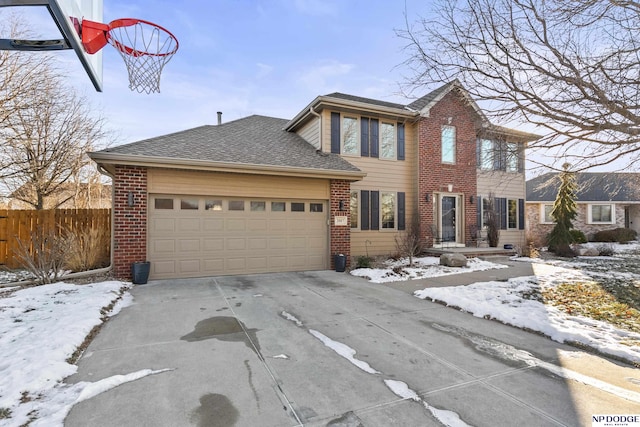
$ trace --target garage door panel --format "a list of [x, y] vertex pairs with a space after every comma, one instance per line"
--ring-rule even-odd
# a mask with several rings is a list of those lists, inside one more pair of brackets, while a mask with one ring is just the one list
[[242, 232], [246, 231], [246, 220], [244, 219], [240, 219], [230, 218], [232, 219], [227, 219], [225, 225], [225, 230], [231, 232]]
[[226, 249], [231, 251], [244, 250], [246, 249], [246, 239], [244, 238], [228, 238], [226, 241]]
[[224, 230], [224, 220], [223, 218], [219, 218], [211, 219], [213, 218], [208, 218], [203, 220], [203, 232], [207, 233], [208, 232], [219, 232]]
[[183, 218], [178, 220], [178, 227], [177, 231], [182, 232], [199, 232], [201, 228], [200, 222], [200, 218]]
[[213, 239], [207, 238], [205, 238], [203, 242], [203, 250], [206, 252], [216, 251], [220, 251], [224, 250], [224, 239], [220, 238]]
[[164, 261], [155, 261], [151, 262], [151, 273], [158, 275], [172, 275], [176, 274], [175, 261], [171, 260], [166, 260]]
[[181, 260], [179, 261], [178, 262], [179, 268], [179, 272], [189, 274], [193, 273], [197, 273], [201, 271], [200, 266], [200, 261], [198, 260]]
[[180, 252], [200, 252], [201, 248], [200, 239], [181, 239], [178, 241], [178, 245]]
[[248, 249], [251, 250], [266, 250], [268, 247], [268, 239], [266, 238], [252, 238], [248, 239]]
[[151, 254], [160, 254], [164, 253], [166, 254], [175, 252], [175, 240], [164, 239], [162, 240], [154, 240], [153, 242]]
[[152, 231], [157, 232], [171, 232], [175, 231], [175, 219], [171, 218], [154, 218], [150, 223], [150, 227]]
[[[310, 202], [304, 202], [305, 212], [291, 211], [293, 201], [276, 200], [279, 204], [272, 204], [268, 198], [253, 201], [264, 201], [265, 211], [251, 211], [249, 202], [245, 202], [245, 211], [228, 211], [230, 199], [219, 198], [222, 209], [205, 210], [206, 201], [215, 196], [191, 197], [198, 200], [198, 209], [155, 210], [152, 201], [149, 212], [149, 239], [148, 248], [152, 279], [232, 274], [256, 273], [324, 269], [328, 267], [328, 235], [326, 201], [324, 212], [310, 212]], [[180, 200], [181, 196], [162, 196], [156, 197]], [[273, 205], [281, 208], [285, 208], [271, 211]], [[303, 201], [296, 200], [297, 205]]]

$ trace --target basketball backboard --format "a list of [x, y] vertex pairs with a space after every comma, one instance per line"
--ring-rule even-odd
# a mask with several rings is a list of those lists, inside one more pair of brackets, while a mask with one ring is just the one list
[[84, 19], [101, 23], [103, 19], [103, 0], [0, 0], [0, 7], [7, 6], [26, 6], [45, 7], [48, 11], [60, 32], [62, 38], [58, 40], [18, 40], [0, 39], [0, 49], [9, 50], [19, 50], [36, 51], [70, 49], [74, 50], [97, 91], [102, 92], [103, 68], [101, 51], [89, 55], [84, 49], [81, 40], [80, 32], [81, 24]]

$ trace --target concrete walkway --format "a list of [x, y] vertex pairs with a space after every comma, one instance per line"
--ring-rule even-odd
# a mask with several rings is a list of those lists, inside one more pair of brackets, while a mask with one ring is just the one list
[[[172, 369], [116, 387], [74, 406], [65, 422], [65, 426], [333, 426], [443, 426], [456, 419], [469, 426], [591, 426], [591, 415], [640, 413], [640, 372], [534, 334], [413, 297], [390, 286], [372, 284], [347, 274], [326, 271], [312, 272], [157, 281], [132, 288], [135, 303], [108, 322], [79, 361], [79, 372], [67, 382], [99, 380], [144, 369]], [[481, 273], [485, 277], [503, 277], [507, 269]], [[458, 276], [457, 282], [480, 279], [479, 273], [469, 277]]]

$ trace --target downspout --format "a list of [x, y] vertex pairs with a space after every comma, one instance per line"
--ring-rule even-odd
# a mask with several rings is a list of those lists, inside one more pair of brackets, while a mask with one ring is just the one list
[[310, 106], [310, 113], [317, 117], [319, 120], [318, 119], [319, 127], [319, 148], [318, 148], [322, 153], [322, 145], [323, 141], [322, 136], [322, 116], [314, 110], [313, 106]]
[[114, 246], [115, 242], [114, 233], [114, 222], [115, 192], [115, 184], [114, 186], [115, 177], [112, 175], [98, 163], [96, 163], [97, 168], [98, 172], [102, 174], [111, 178], [112, 182], [112, 209], [111, 220], [110, 247], [110, 265], [104, 268], [105, 272], [109, 271], [113, 268], [114, 262]]

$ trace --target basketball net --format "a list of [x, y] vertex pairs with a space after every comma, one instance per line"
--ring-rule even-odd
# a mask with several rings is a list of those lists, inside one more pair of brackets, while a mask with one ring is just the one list
[[129, 88], [140, 93], [160, 93], [160, 78], [163, 69], [178, 49], [178, 41], [169, 31], [153, 23], [138, 19], [125, 18], [110, 22], [107, 40], [120, 54], [128, 70], [129, 82]]

